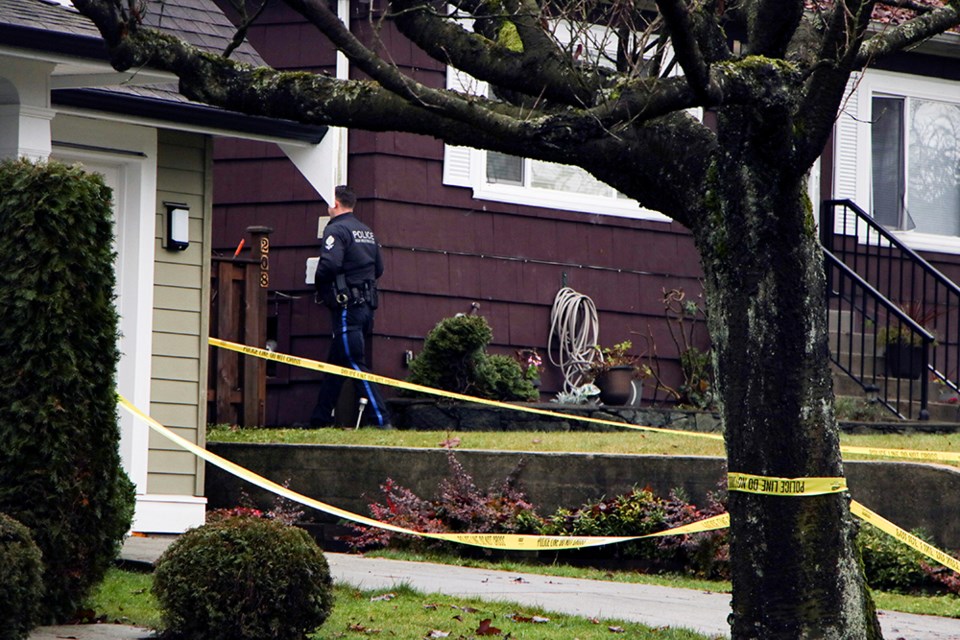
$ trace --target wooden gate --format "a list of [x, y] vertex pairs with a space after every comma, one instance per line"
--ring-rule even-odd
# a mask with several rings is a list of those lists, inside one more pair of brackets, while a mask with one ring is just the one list
[[[273, 229], [254, 225], [246, 230], [251, 239], [248, 250], [243, 250], [244, 240], [233, 257], [213, 257], [211, 273], [212, 281], [210, 335], [228, 341], [264, 348], [266, 344], [267, 298], [269, 283], [269, 235]], [[265, 422], [266, 366], [265, 360], [210, 346], [208, 393], [208, 421], [217, 424], [235, 424], [243, 426], [263, 426]]]

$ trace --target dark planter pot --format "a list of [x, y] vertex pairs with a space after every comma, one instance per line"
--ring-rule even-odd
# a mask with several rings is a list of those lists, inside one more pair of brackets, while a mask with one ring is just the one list
[[597, 376], [594, 383], [600, 390], [600, 400], [605, 404], [615, 406], [625, 405], [629, 403], [639, 404], [639, 389], [635, 392], [634, 380], [635, 368], [631, 366], [615, 366]]
[[885, 345], [884, 368], [886, 375], [906, 379], [919, 379], [922, 373], [922, 346], [913, 345], [902, 343], [892, 343]]

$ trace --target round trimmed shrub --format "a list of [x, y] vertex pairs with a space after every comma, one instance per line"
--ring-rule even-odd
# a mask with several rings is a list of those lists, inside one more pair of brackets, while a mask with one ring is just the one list
[[329, 568], [321, 550], [304, 530], [274, 520], [245, 516], [220, 519], [185, 533], [168, 548], [156, 563], [153, 591], [159, 602], [162, 620], [168, 634], [176, 638], [204, 640], [238, 640], [249, 639], [300, 640], [324, 623], [332, 610], [333, 594]]
[[0, 512], [0, 604], [0, 640], [24, 640], [39, 621], [40, 605], [43, 592], [42, 567], [42, 553], [34, 542], [28, 528], [16, 520]]

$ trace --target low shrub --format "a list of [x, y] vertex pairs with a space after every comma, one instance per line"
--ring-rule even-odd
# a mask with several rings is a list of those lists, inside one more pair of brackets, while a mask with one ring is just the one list
[[28, 637], [30, 632], [39, 622], [41, 600], [43, 595], [42, 554], [32, 538], [29, 529], [16, 520], [0, 512], [0, 604], [0, 640], [22, 640]]
[[270, 638], [277, 640], [299, 640], [323, 624], [331, 612], [333, 597], [329, 568], [321, 550], [305, 531], [274, 520], [256, 517], [240, 516], [222, 518], [182, 534], [157, 561], [153, 591], [158, 600], [164, 625], [169, 636], [189, 640], [237, 640]]
[[[649, 488], [641, 489], [635, 488], [628, 493], [588, 503], [575, 510], [560, 509], [544, 521], [538, 532], [544, 535], [602, 536], [641, 536], [689, 524], [724, 512], [723, 504], [715, 495], [711, 495], [708, 507], [702, 510], [686, 500], [678, 491], [674, 491], [665, 499], [655, 495]], [[610, 546], [606, 552], [609, 557], [637, 560], [649, 571], [680, 571], [707, 578], [729, 578], [729, 548], [727, 531], [721, 530], [694, 534], [658, 537], [626, 542]], [[560, 552], [560, 558], [568, 552]]]
[[[500, 484], [482, 492], [451, 451], [447, 451], [450, 476], [439, 483], [437, 496], [432, 500], [426, 500], [388, 478], [381, 487], [384, 503], [370, 503], [369, 509], [372, 517], [379, 521], [422, 532], [525, 533], [533, 533], [541, 521], [519, 483], [518, 476], [523, 467], [523, 462]], [[356, 535], [339, 538], [356, 551], [379, 547], [392, 546], [418, 549], [444, 547], [444, 543], [351, 523]]]
[[[639, 536], [685, 525], [724, 512], [724, 506], [717, 496], [711, 495], [709, 505], [702, 511], [674, 491], [667, 499], [657, 497], [648, 489], [635, 489], [627, 494], [586, 504], [575, 510], [562, 509], [545, 519], [539, 516], [517, 480], [523, 463], [498, 486], [481, 491], [451, 451], [447, 453], [451, 476], [440, 483], [436, 497], [429, 501], [389, 479], [381, 486], [383, 501], [369, 504], [371, 516], [376, 520], [420, 532], [514, 533], [577, 536]], [[640, 559], [651, 570], [680, 570], [705, 578], [729, 578], [729, 548], [726, 530], [634, 541], [598, 548], [555, 552], [557, 560], [598, 560], [610, 557]], [[459, 546], [356, 524], [348, 524], [358, 533], [340, 538], [356, 551], [387, 546], [417, 550], [443, 549], [463, 554], [466, 550]]]
[[[237, 506], [230, 508], [221, 508], [208, 510], [206, 514], [206, 522], [211, 523], [225, 518], [242, 516], [262, 518], [276, 520], [287, 525], [293, 525], [302, 521], [305, 512], [300, 504], [277, 494], [273, 494], [273, 502], [269, 508], [260, 508], [242, 487], [239, 491], [239, 497]], [[289, 478], [283, 482], [283, 488], [289, 488]]]
[[[928, 561], [926, 557], [893, 537], [872, 526], [864, 524], [860, 528], [857, 539], [861, 552], [868, 585], [874, 589], [907, 593], [937, 589], [938, 583], [924, 567]], [[921, 531], [912, 531], [914, 535], [929, 542], [927, 536]]]
[[410, 363], [409, 382], [443, 390], [467, 394], [490, 399], [531, 401], [539, 399], [539, 395], [531, 381], [524, 377], [524, 371], [516, 360], [508, 356], [487, 354], [486, 348], [493, 338], [492, 331], [486, 319], [481, 316], [462, 316], [442, 319], [425, 337], [423, 349]]

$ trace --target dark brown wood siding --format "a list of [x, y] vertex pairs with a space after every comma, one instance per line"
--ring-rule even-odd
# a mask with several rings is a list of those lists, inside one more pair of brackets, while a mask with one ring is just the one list
[[[404, 352], [420, 352], [424, 336], [439, 320], [460, 313], [470, 313], [474, 302], [490, 323], [495, 337], [490, 352], [512, 354], [519, 348], [536, 347], [546, 360], [551, 305], [563, 283], [592, 299], [600, 312], [600, 343], [607, 346], [631, 338], [638, 352], [651, 334], [669, 380], [678, 383], [677, 354], [666, 325], [661, 300], [663, 289], [681, 288], [695, 297], [700, 291], [701, 268], [688, 232], [681, 225], [474, 200], [470, 189], [442, 186], [443, 143], [431, 138], [409, 134], [350, 131], [348, 180], [358, 194], [357, 216], [372, 226], [383, 247], [386, 271], [381, 283], [382, 297], [371, 347], [374, 371], [382, 375], [405, 378]], [[326, 213], [325, 204], [281, 152], [272, 144], [219, 140], [216, 145], [214, 247], [219, 254], [232, 254], [248, 225], [265, 225], [275, 229], [271, 237], [271, 330], [276, 336], [279, 351], [324, 360], [330, 326], [326, 310], [315, 304], [303, 276], [305, 258], [318, 254], [317, 217]], [[250, 38], [268, 61], [282, 67], [315, 70], [329, 68], [323, 40], [283, 7], [271, 8]], [[313, 406], [319, 373], [278, 365], [269, 380], [267, 423], [277, 425], [306, 421]], [[443, 87], [445, 70], [385, 25], [377, 34], [364, 18], [354, 18], [354, 31], [368, 43], [378, 38], [397, 64], [426, 84]], [[563, 385], [558, 369], [547, 364], [543, 379], [544, 400]], [[309, 61], [304, 53], [289, 50], [311, 48]]]

